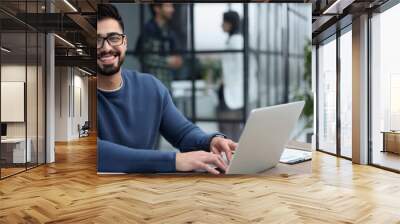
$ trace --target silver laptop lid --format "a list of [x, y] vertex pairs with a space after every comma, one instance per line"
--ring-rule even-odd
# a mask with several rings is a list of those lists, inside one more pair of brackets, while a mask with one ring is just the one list
[[273, 167], [278, 163], [285, 146], [289, 139], [290, 135], [296, 124], [304, 105], [304, 100], [296, 102], [268, 107], [256, 109], [251, 112], [239, 141], [238, 147], [235, 153], [226, 173], [229, 174], [252, 174], [260, 172]]

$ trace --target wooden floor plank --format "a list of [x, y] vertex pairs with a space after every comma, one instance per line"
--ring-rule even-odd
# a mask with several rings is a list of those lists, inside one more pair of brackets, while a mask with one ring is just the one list
[[0, 223], [400, 223], [400, 175], [369, 166], [356, 165], [348, 161], [318, 152], [314, 153], [312, 162], [313, 174], [286, 176], [247, 176], [218, 178], [207, 175], [174, 176], [170, 175], [139, 175], [97, 176], [96, 171], [96, 137], [90, 137], [65, 144], [56, 144], [56, 163], [42, 166], [0, 181]]

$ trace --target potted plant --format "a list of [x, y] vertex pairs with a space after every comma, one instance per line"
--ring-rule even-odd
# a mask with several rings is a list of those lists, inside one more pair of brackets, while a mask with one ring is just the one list
[[314, 102], [312, 88], [312, 74], [311, 70], [312, 56], [312, 52], [311, 41], [307, 41], [306, 45], [304, 47], [304, 69], [303, 80], [305, 85], [304, 88], [299, 88], [294, 95], [294, 100], [304, 100], [305, 104], [302, 115], [301, 119], [304, 125], [299, 134], [306, 132], [306, 136], [307, 142], [311, 142], [311, 138], [313, 134], [313, 124], [314, 106]]

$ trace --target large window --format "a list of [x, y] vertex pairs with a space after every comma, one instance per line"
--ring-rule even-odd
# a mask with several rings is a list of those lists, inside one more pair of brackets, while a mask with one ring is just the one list
[[[388, 1], [380, 6], [373, 9], [372, 17], [368, 16], [368, 26], [363, 26], [365, 17], [356, 18], [344, 15], [342, 19], [325, 30], [318, 30], [318, 34], [313, 38], [315, 45], [314, 51], [316, 64], [317, 95], [318, 99], [317, 106], [317, 146], [319, 150], [337, 154], [345, 158], [352, 159], [353, 110], [352, 105], [361, 105], [361, 114], [357, 115], [364, 122], [364, 113], [368, 113], [368, 124], [363, 122], [361, 125], [369, 128], [361, 130], [353, 129], [360, 134], [362, 142], [368, 131], [368, 137], [356, 150], [363, 150], [353, 154], [359, 156], [356, 161], [364, 162], [364, 150], [368, 149], [368, 163], [400, 172], [400, 66], [398, 58], [400, 34], [395, 28], [400, 20], [400, 5], [393, 1]], [[357, 64], [360, 75], [353, 76], [353, 57]], [[352, 34], [353, 23], [356, 19], [358, 33]], [[355, 94], [357, 98], [353, 97], [353, 87], [359, 84], [361, 85]], [[352, 43], [356, 43], [361, 49], [353, 48]], [[365, 95], [359, 96], [361, 92], [365, 91]], [[354, 56], [352, 50], [357, 50]], [[365, 104], [363, 99], [369, 99]], [[330, 38], [324, 38], [332, 34]], [[362, 108], [368, 108], [367, 112]], [[370, 12], [364, 11], [365, 15]], [[354, 85], [353, 81], [359, 82]], [[354, 103], [353, 99], [359, 101]], [[368, 56], [364, 54], [368, 51]], [[368, 80], [368, 84], [363, 82]]]
[[372, 47], [371, 52], [372, 67], [371, 80], [371, 96], [370, 100], [371, 108], [370, 114], [371, 118], [371, 126], [372, 153], [371, 155], [373, 164], [397, 170], [400, 170], [400, 99], [400, 66], [398, 54], [400, 51], [400, 34], [395, 28], [400, 20], [400, 5], [397, 5], [381, 13], [374, 15], [371, 20]]
[[318, 147], [319, 149], [327, 152], [336, 154], [337, 143], [336, 140], [337, 127], [336, 122], [336, 98], [337, 94], [336, 87], [337, 78], [336, 65], [336, 36], [333, 36], [319, 46], [318, 51], [318, 109]]
[[318, 45], [317, 59], [316, 63], [318, 68], [317, 75], [318, 85], [318, 104], [317, 112], [318, 114], [318, 137], [317, 141], [319, 150], [338, 155], [347, 158], [352, 158], [352, 26], [350, 25], [339, 31], [334, 35], [328, 38]]
[[[183, 63], [180, 68], [159, 72], [169, 74], [172, 79], [166, 82], [177, 106], [187, 117], [197, 123], [206, 130], [212, 131], [219, 130], [237, 141], [248, 112], [253, 108], [278, 104], [298, 100], [305, 93], [297, 90], [306, 88], [306, 80], [304, 72], [311, 70], [305, 68], [306, 47], [310, 45], [311, 33], [311, 4], [284, 4], [196, 3], [194, 4], [174, 4], [174, 12], [172, 18], [169, 22], [171, 30], [175, 33], [179, 43], [174, 52], [182, 57]], [[156, 73], [160, 70], [147, 70], [146, 63], [148, 57], [158, 60], [162, 57], [167, 58], [167, 54], [151, 51], [138, 51], [137, 44], [140, 37], [152, 18], [149, 5], [115, 3], [114, 5], [119, 9], [123, 20], [135, 21], [130, 25], [125, 25], [125, 31], [129, 38], [128, 50], [124, 67], [150, 73]], [[239, 16], [239, 29], [233, 40], [223, 29], [223, 13], [234, 10]], [[306, 141], [305, 134], [301, 135], [305, 125], [302, 125], [294, 137]]]
[[340, 37], [340, 102], [340, 151], [342, 156], [350, 158], [352, 157], [352, 36], [351, 25], [343, 31], [344, 33]]
[[346, 158], [352, 158], [352, 76], [352, 33], [351, 24], [325, 40], [318, 45], [317, 59], [318, 69], [317, 73], [318, 87], [318, 140], [318, 149], [327, 152], [340, 155]]

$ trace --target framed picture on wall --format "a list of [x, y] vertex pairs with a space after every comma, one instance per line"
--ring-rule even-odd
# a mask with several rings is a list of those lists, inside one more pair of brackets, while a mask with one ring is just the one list
[[7, 82], [3, 81], [5, 82], [1, 82], [1, 122], [24, 122], [24, 114], [25, 110], [24, 106], [25, 98], [25, 82], [21, 82], [17, 81], [13, 82]]

